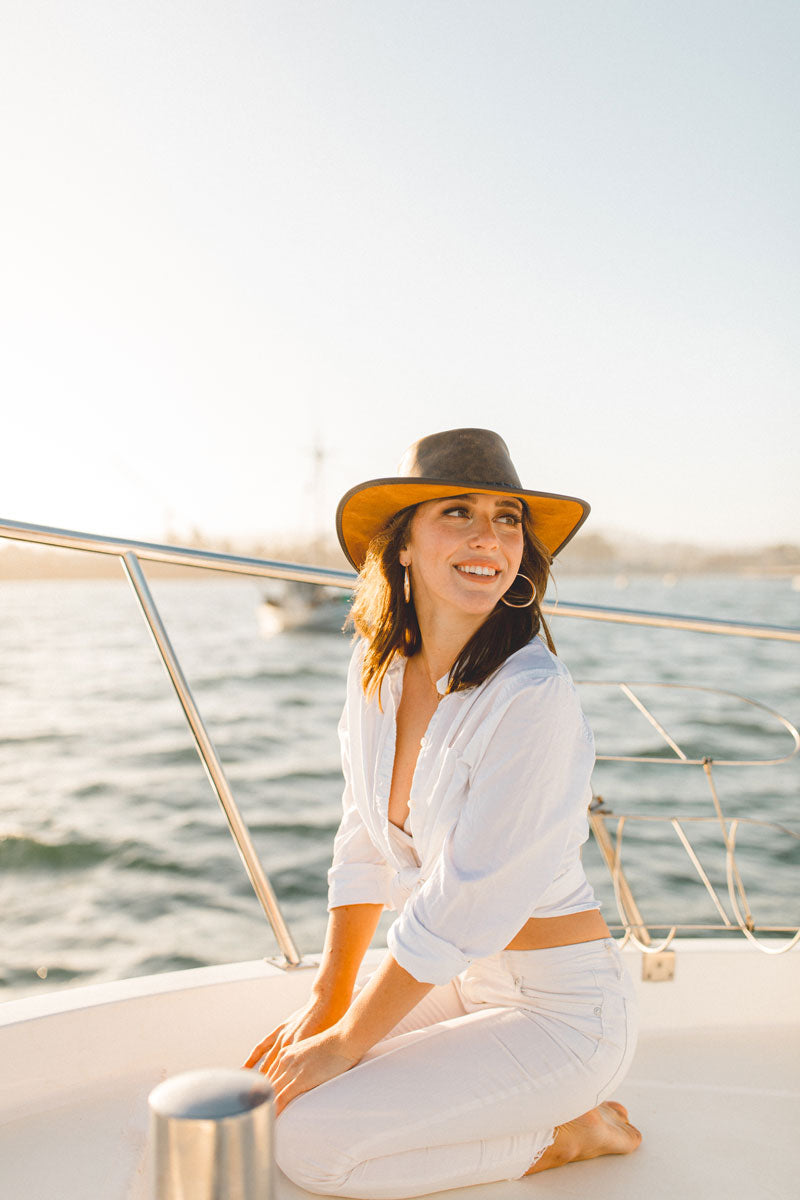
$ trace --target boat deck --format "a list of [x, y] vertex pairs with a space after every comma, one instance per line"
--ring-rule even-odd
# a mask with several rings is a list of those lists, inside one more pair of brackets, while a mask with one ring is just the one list
[[[800, 1163], [796, 1130], [800, 1109], [800, 1025], [792, 999], [800, 993], [800, 953], [767, 958], [741, 941], [725, 949], [697, 941], [679, 947], [675, 982], [640, 984], [644, 1028], [632, 1070], [615, 1097], [628, 1106], [645, 1139], [635, 1155], [576, 1164], [523, 1180], [438, 1193], [452, 1200], [517, 1200], [534, 1196], [602, 1200], [651, 1200], [679, 1196], [709, 1200], [794, 1200]], [[0, 1006], [0, 1042], [4, 1067], [0, 1087], [0, 1189], [7, 1198], [78, 1200], [150, 1200], [146, 1172], [147, 1094], [165, 1075], [202, 1065], [229, 1065], [277, 1013], [293, 1009], [309, 984], [311, 971], [282, 972], [265, 963], [250, 963], [87, 989]], [[279, 1176], [278, 1200], [298, 1200], [309, 1195]], [[625, 951], [634, 976], [641, 975], [638, 952]]]

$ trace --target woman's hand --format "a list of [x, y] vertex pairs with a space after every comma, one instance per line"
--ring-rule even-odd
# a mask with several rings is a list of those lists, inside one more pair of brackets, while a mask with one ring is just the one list
[[270, 1051], [260, 1069], [270, 1080], [275, 1090], [276, 1116], [295, 1097], [347, 1071], [359, 1061], [360, 1056], [348, 1048], [347, 1043], [339, 1028], [335, 1026], [320, 1033]]
[[266, 1073], [280, 1050], [296, 1042], [313, 1036], [331, 1027], [343, 1014], [347, 1007], [324, 1002], [313, 996], [305, 1005], [280, 1024], [265, 1038], [255, 1046], [244, 1064], [244, 1068], [253, 1068], [261, 1059], [266, 1058], [260, 1069]]

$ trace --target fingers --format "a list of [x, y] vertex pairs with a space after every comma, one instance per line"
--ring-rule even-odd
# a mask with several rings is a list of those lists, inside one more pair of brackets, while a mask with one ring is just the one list
[[262, 1059], [264, 1051], [261, 1045], [255, 1047], [245, 1062], [243, 1067], [248, 1068], [255, 1067], [258, 1062]]
[[301, 1090], [296, 1088], [292, 1083], [276, 1093], [274, 1102], [275, 1106], [275, 1115], [278, 1116], [288, 1104], [296, 1095], [301, 1094]]
[[304, 1073], [302, 1065], [297, 1064], [291, 1047], [285, 1046], [275, 1048], [268, 1061], [264, 1061], [259, 1069], [269, 1080], [274, 1090], [276, 1099], [280, 1096], [284, 1106], [295, 1095], [308, 1089], [300, 1082], [300, 1078]]
[[281, 1040], [277, 1040], [264, 1058], [261, 1069], [264, 1073], [268, 1073], [272, 1068], [282, 1050], [286, 1048], [285, 1044]]
[[264, 1052], [263, 1043], [259, 1043], [252, 1051], [243, 1065], [245, 1069], [254, 1067], [258, 1061], [262, 1058]]
[[278, 1025], [268, 1036], [255, 1046], [244, 1064], [244, 1068], [252, 1068], [268, 1053], [268, 1064], [271, 1063], [281, 1045], [287, 1045], [306, 1036], [304, 1032], [306, 1013], [306, 1009], [300, 1009]]
[[276, 1117], [292, 1099], [308, 1090], [310, 1085], [302, 1082], [300, 1075], [295, 1075], [279, 1067], [277, 1072], [270, 1073], [269, 1077], [275, 1093], [274, 1103]]
[[283, 1030], [283, 1026], [280, 1026], [274, 1030], [264, 1039], [254, 1047], [244, 1065], [245, 1068], [253, 1067], [264, 1055], [267, 1051], [271, 1049]]

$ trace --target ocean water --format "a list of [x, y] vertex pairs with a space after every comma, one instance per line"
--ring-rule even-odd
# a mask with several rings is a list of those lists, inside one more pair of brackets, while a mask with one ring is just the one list
[[[0, 1001], [78, 984], [276, 954], [276, 943], [252, 892], [174, 694], [127, 583], [112, 581], [0, 581]], [[154, 580], [152, 591], [295, 940], [303, 953], [321, 949], [326, 921], [326, 873], [339, 816], [341, 784], [336, 731], [350, 646], [342, 633], [263, 634], [258, 615], [264, 587], [255, 580], [221, 576], [202, 579]], [[624, 813], [623, 863], [644, 917], [654, 924], [718, 922], [718, 914], [666, 818], [678, 814], [730, 916], [722, 842], [705, 773], [697, 766], [599, 762], [592, 785], [615, 815], [607, 823], [613, 837]], [[742, 694], [800, 724], [800, 645], [629, 627], [557, 617], [551, 622], [556, 645], [576, 681], [627, 680], [703, 686]], [[726, 815], [769, 823], [739, 825], [736, 856], [755, 923], [800, 924], [799, 757], [776, 766], [715, 767], [714, 777]], [[612, 578], [569, 578], [558, 585], [563, 600], [799, 626], [800, 596], [786, 579], [699, 578], [629, 580], [623, 591]], [[792, 750], [788, 733], [763, 709], [701, 691], [636, 687], [688, 757], [770, 758]], [[669, 755], [659, 735], [617, 688], [580, 682], [581, 695], [601, 754]], [[609, 921], [617, 920], [612, 888], [597, 848], [587, 844], [585, 863]], [[384, 936], [392, 914], [384, 914], [377, 937]]]

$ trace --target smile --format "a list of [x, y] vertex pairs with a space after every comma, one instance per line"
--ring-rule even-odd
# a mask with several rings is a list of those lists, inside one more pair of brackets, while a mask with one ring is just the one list
[[467, 565], [458, 565], [454, 568], [460, 573], [473, 576], [494, 578], [500, 573], [497, 569], [489, 566]]

